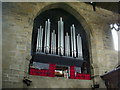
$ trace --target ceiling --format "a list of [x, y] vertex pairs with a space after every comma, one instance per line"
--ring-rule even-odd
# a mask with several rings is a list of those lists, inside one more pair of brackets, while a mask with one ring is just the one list
[[[95, 6], [98, 7], [99, 7], [112, 11], [120, 14], [120, 2], [95, 2]], [[88, 3], [88, 2], [87, 1], [87, 3]]]

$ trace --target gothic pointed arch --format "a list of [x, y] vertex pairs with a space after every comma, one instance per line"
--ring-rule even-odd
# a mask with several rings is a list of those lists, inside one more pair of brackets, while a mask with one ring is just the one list
[[[44, 29], [45, 27], [45, 21], [48, 19], [50, 19], [51, 23], [51, 30], [56, 30], [56, 34], [57, 32], [57, 22], [61, 16], [63, 19], [63, 20], [65, 23], [64, 27], [65, 31], [64, 30], [65, 34], [67, 31], [69, 35], [70, 33], [70, 26], [73, 24], [75, 24], [76, 29], [76, 33], [80, 33], [81, 35], [82, 41], [82, 45], [83, 57], [86, 62], [87, 60], [88, 67], [89, 65], [88, 71], [90, 74], [90, 67], [91, 51], [91, 43], [90, 36], [92, 36], [92, 33], [90, 28], [84, 18], [75, 10], [67, 4], [65, 3], [55, 3], [50, 5], [49, 5], [45, 7], [39, 12], [34, 20], [33, 30], [32, 37], [32, 57], [36, 52], [37, 35], [37, 30], [40, 26], [41, 25], [42, 25]], [[44, 50], [44, 47], [43, 48]]]

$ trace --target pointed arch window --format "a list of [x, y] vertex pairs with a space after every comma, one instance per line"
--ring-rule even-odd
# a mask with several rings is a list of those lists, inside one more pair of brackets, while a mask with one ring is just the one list
[[119, 39], [118, 34], [120, 34], [120, 24], [116, 24], [115, 22], [115, 24], [111, 24], [110, 26], [112, 34], [114, 47], [115, 50], [118, 51], [118, 43], [119, 45], [118, 39], [118, 37]]

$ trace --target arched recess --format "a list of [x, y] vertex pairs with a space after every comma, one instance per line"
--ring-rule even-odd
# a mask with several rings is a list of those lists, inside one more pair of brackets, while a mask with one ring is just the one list
[[[48, 10], [55, 9], [61, 9], [69, 13], [75, 17], [77, 19], [78, 23], [80, 23], [82, 27], [83, 28], [86, 35], [86, 37], [87, 43], [86, 41], [87, 45], [87, 49], [88, 47], [87, 51], [84, 52], [88, 54], [85, 55], [88, 55], [84, 58], [90, 59], [88, 61], [89, 64], [92, 63], [92, 57], [91, 53], [92, 55], [91, 48], [91, 38], [92, 34], [91, 29], [84, 18], [73, 8], [67, 4], [65, 3], [55, 3], [50, 5], [49, 5], [40, 10], [40, 12], [39, 12], [34, 20], [35, 21], [38, 16]], [[34, 25], [36, 25], [34, 21], [34, 24], [33, 30], [32, 37], [32, 51], [31, 49], [33, 55], [35, 48], [34, 50], [35, 46], [34, 42], [37, 42], [33, 40], [35, 40], [34, 37], [36, 33], [35, 29], [37, 28], [34, 28], [35, 27], [39, 27]]]

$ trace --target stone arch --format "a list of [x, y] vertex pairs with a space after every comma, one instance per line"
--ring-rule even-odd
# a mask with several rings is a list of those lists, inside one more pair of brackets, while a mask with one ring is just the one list
[[38, 12], [36, 16], [34, 17], [36, 17], [42, 13], [43, 12], [47, 10], [56, 8], [60, 8], [68, 12], [74, 16], [74, 18], [75, 16], [77, 20], [81, 23], [84, 28], [87, 35], [90, 36], [90, 35], [93, 36], [92, 33], [90, 26], [88, 25], [86, 21], [83, 17], [84, 16], [82, 16], [73, 8], [69, 5], [65, 3], [53, 3], [55, 4], [51, 4], [46, 6], [39, 11], [41, 12]]
[[[70, 13], [71, 14], [80, 22], [84, 29], [86, 33], [88, 41], [89, 54], [90, 66], [93, 62], [92, 57], [92, 48], [91, 44], [92, 46], [91, 42], [94, 38], [93, 37], [91, 28], [84, 18], [82, 18], [84, 17], [80, 15], [76, 10], [66, 3], [55, 3], [47, 5], [40, 10], [35, 17], [35, 18], [43, 12], [47, 10], [52, 9], [59, 8], [64, 10]], [[95, 45], [94, 43], [93, 45]]]

